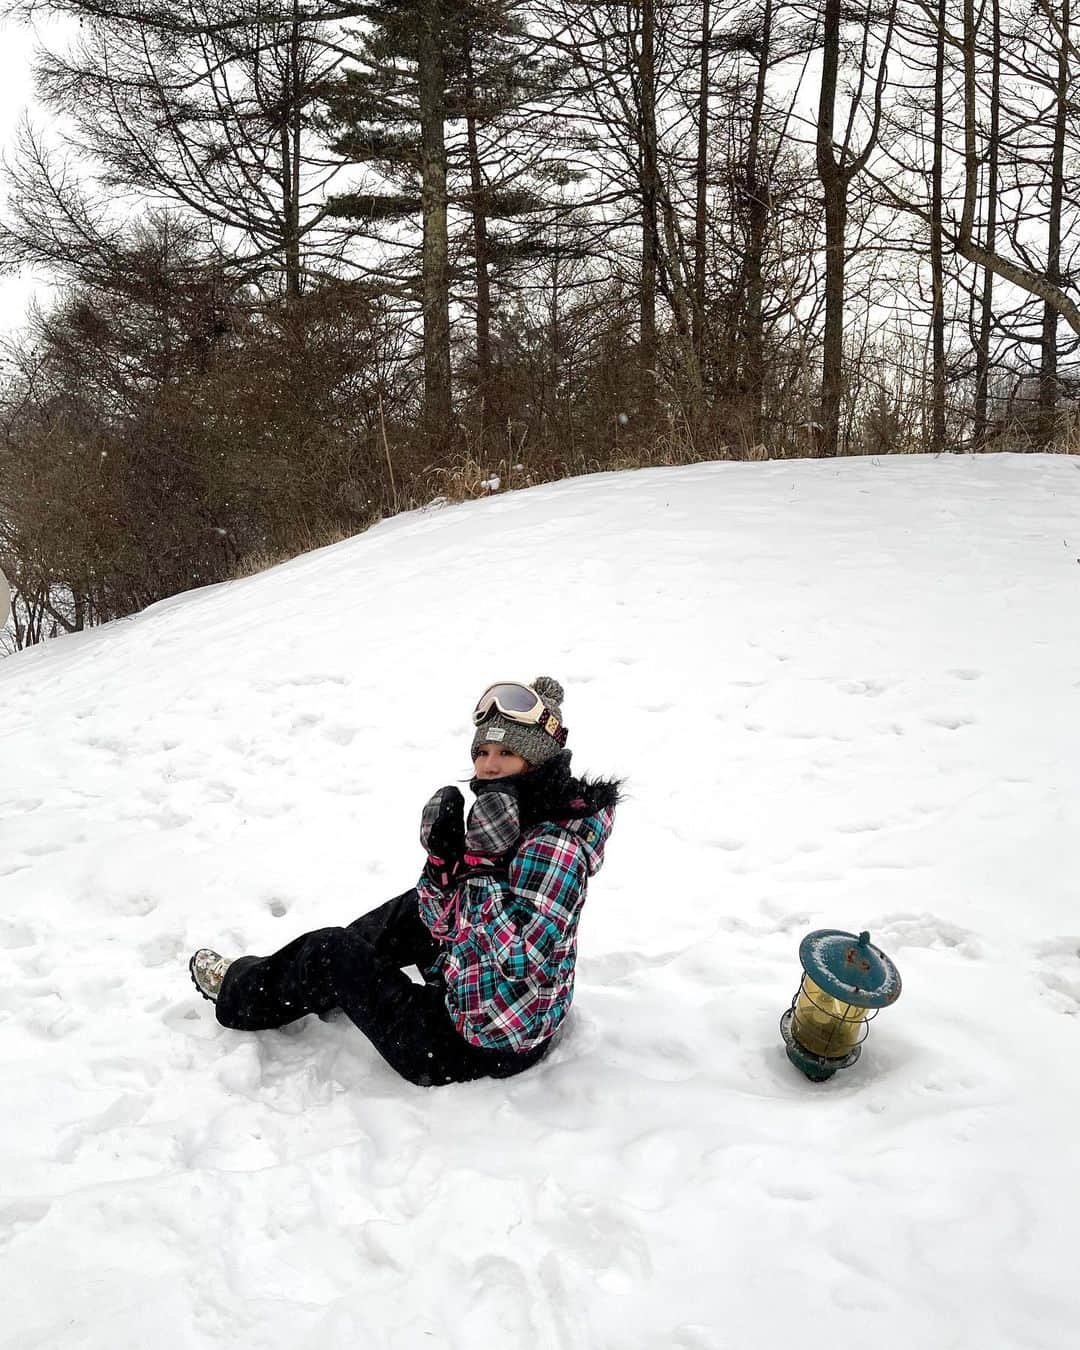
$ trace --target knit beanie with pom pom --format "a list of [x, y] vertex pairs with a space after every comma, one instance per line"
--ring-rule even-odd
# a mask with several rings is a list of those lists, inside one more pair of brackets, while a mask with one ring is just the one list
[[[528, 725], [511, 720], [496, 710], [477, 728], [472, 745], [472, 758], [485, 742], [498, 742], [533, 766], [539, 766], [549, 761], [562, 751], [564, 745], [540, 725]], [[547, 709], [562, 722], [562, 704], [564, 690], [557, 680], [548, 676], [539, 676], [528, 686], [538, 694]]]

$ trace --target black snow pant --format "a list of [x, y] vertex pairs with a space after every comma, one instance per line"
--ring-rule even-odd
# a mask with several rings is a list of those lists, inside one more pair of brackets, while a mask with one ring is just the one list
[[227, 972], [215, 1007], [219, 1023], [237, 1031], [276, 1028], [311, 1013], [324, 1014], [340, 1008], [398, 1073], [416, 1085], [429, 1086], [514, 1075], [532, 1066], [548, 1051], [550, 1042], [522, 1053], [475, 1048], [458, 1033], [445, 1006], [445, 987], [440, 977], [428, 977], [426, 984], [415, 983], [401, 968], [414, 964], [422, 973], [432, 967], [441, 949], [420, 919], [415, 888], [391, 900], [345, 927], [330, 927], [302, 935], [269, 957], [243, 956], [234, 961]]

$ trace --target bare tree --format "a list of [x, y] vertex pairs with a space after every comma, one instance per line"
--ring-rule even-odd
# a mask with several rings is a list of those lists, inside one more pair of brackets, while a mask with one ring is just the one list
[[[96, 217], [95, 237], [107, 235], [115, 201], [148, 199], [174, 205], [202, 221], [206, 238], [213, 238], [231, 267], [262, 286], [299, 297], [311, 269], [324, 270], [340, 257], [344, 236], [327, 218], [325, 191], [342, 166], [339, 158], [327, 155], [308, 128], [321, 85], [342, 58], [324, 26], [301, 21], [300, 0], [291, 0], [271, 16], [260, 0], [235, 0], [227, 9], [245, 25], [221, 29], [217, 0], [193, 0], [183, 8], [190, 26], [182, 33], [164, 32], [128, 15], [125, 4], [96, 6], [67, 50], [39, 54], [36, 70], [39, 99], [57, 116], [67, 150], [48, 149], [39, 134], [25, 129], [11, 166], [8, 219], [0, 242], [7, 256], [18, 262], [53, 265], [68, 246], [62, 231], [40, 229], [43, 213], [66, 217], [69, 235], [79, 214]], [[80, 187], [66, 165], [76, 153], [82, 164], [79, 181], [89, 180], [99, 189], [95, 207], [93, 187]]]
[[[821, 452], [830, 457], [839, 451], [840, 411], [844, 382], [844, 335], [846, 239], [849, 194], [852, 182], [866, 167], [877, 142], [888, 78], [887, 67], [897, 15], [897, 0], [891, 0], [883, 14], [875, 10], [873, 0], [859, 13], [861, 33], [856, 39], [858, 53], [855, 86], [849, 98], [847, 119], [838, 133], [837, 120], [841, 58], [845, 25], [854, 16], [840, 0], [824, 0], [822, 19], [822, 64], [816, 138], [817, 167], [824, 198], [825, 230], [825, 324], [822, 357], [821, 415]], [[854, 147], [855, 132], [868, 80], [871, 84], [871, 109], [861, 148]], [[876, 51], [872, 45], [873, 35], [882, 24], [885, 32]]]
[[950, 234], [957, 251], [965, 258], [1049, 305], [1080, 335], [1080, 307], [1063, 286], [1058, 284], [1029, 257], [1024, 262], [977, 242], [975, 232], [979, 195], [980, 158], [978, 148], [979, 108], [977, 81], [977, 61], [980, 48], [975, 13], [975, 0], [962, 0], [962, 31], [959, 44], [963, 63], [964, 165], [963, 209], [959, 221]]

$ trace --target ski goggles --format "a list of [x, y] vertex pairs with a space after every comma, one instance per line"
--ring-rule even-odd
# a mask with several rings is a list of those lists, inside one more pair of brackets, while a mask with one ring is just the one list
[[565, 744], [568, 733], [558, 716], [549, 709], [534, 689], [526, 685], [514, 682], [499, 682], [488, 687], [480, 697], [473, 712], [474, 725], [480, 726], [496, 712], [510, 721], [527, 726], [535, 726], [550, 735], [561, 745]]

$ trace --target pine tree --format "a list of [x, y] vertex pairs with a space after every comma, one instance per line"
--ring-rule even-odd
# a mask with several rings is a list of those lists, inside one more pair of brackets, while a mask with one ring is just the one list
[[[450, 298], [471, 298], [475, 313], [476, 385], [483, 400], [491, 388], [493, 284], [542, 250], [539, 220], [545, 205], [543, 186], [559, 175], [550, 151], [538, 149], [540, 129], [546, 124], [542, 107], [559, 69], [540, 54], [512, 0], [390, 0], [371, 9], [372, 28], [356, 36], [355, 63], [326, 87], [324, 129], [331, 137], [334, 152], [368, 171], [359, 187], [332, 197], [330, 211], [354, 223], [359, 232], [399, 248], [398, 275], [407, 291], [419, 284], [424, 330], [424, 421], [431, 450], [446, 449], [452, 420]], [[419, 219], [421, 238], [419, 275], [409, 233]], [[455, 262], [467, 250], [470, 265]]]

